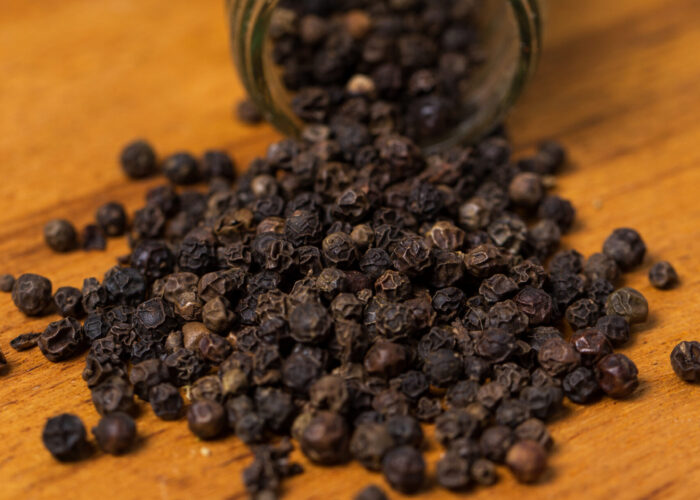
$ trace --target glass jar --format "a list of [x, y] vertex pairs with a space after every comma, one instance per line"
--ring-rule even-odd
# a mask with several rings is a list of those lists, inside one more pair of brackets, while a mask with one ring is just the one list
[[[468, 86], [463, 93], [469, 100], [469, 110], [446, 135], [423, 144], [427, 149], [441, 149], [455, 144], [475, 141], [500, 123], [521, 94], [534, 72], [540, 55], [542, 40], [542, 11], [544, 0], [480, 0], [475, 20], [484, 57], [482, 62], [470, 77]], [[287, 136], [298, 137], [304, 125], [291, 110], [292, 96], [282, 82], [279, 68], [273, 63], [271, 41], [268, 32], [271, 16], [279, 0], [227, 0], [233, 58], [241, 79], [249, 95], [271, 124]]]

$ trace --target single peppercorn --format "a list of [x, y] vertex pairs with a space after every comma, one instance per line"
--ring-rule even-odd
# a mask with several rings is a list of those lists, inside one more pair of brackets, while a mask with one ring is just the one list
[[653, 265], [648, 274], [650, 283], [656, 288], [663, 290], [669, 289], [675, 286], [679, 280], [677, 273], [671, 264], [666, 261], [660, 261]]
[[349, 439], [348, 429], [344, 418], [336, 413], [324, 411], [316, 414], [307, 424], [301, 436], [301, 448], [305, 455], [315, 462], [325, 465], [330, 465], [344, 462], [347, 458]]
[[646, 322], [648, 315], [648, 303], [644, 296], [636, 290], [628, 287], [617, 290], [608, 296], [606, 303], [606, 313], [609, 315], [619, 315], [626, 319], [629, 325]]
[[263, 121], [263, 117], [260, 111], [254, 102], [249, 99], [241, 99], [236, 106], [236, 115], [238, 119], [247, 124], [257, 124]]
[[120, 161], [122, 168], [126, 175], [134, 179], [138, 179], [147, 177], [155, 173], [157, 168], [155, 152], [147, 142], [142, 140], [134, 140], [125, 146], [122, 151], [120, 157]]
[[188, 426], [191, 432], [201, 439], [213, 439], [219, 436], [225, 427], [226, 419], [226, 414], [222, 405], [215, 401], [204, 399], [193, 403], [188, 410], [187, 415]]
[[542, 446], [535, 441], [525, 440], [517, 443], [511, 447], [506, 456], [506, 464], [517, 480], [523, 483], [532, 483], [538, 480], [546, 468], [546, 452]]
[[136, 426], [135, 422], [131, 416], [125, 413], [120, 412], [116, 412], [102, 417], [92, 432], [100, 448], [107, 453], [114, 455], [122, 454], [128, 451], [134, 444], [136, 437]]
[[185, 152], [178, 152], [166, 158], [163, 163], [163, 173], [170, 182], [176, 185], [187, 185], [197, 183], [200, 179], [200, 174], [198, 162], [193, 156]]
[[2, 274], [0, 277], [0, 291], [6, 293], [11, 292], [15, 283], [15, 279], [13, 275], [9, 274]]
[[84, 315], [84, 311], [82, 301], [82, 291], [73, 287], [61, 287], [54, 293], [54, 303], [58, 311], [61, 316], [79, 318]]
[[628, 321], [623, 317], [616, 314], [602, 316], [596, 323], [595, 328], [603, 334], [610, 342], [613, 346], [618, 347], [625, 344], [629, 340], [630, 332], [630, 327]]
[[28, 316], [40, 316], [46, 312], [52, 302], [52, 284], [47, 278], [34, 274], [23, 274], [16, 281], [12, 289], [12, 299], [16, 307], [21, 311]]
[[423, 486], [426, 465], [422, 455], [418, 450], [410, 446], [400, 446], [388, 452], [385, 456], [382, 462], [382, 471], [388, 483], [395, 489], [402, 493], [409, 494], [417, 492]]
[[57, 460], [64, 461], [73, 461], [78, 460], [84, 456], [89, 450], [86, 438], [86, 430], [80, 418], [71, 414], [62, 414], [47, 420], [42, 433], [42, 440], [44, 445], [47, 449]]
[[625, 354], [616, 353], [605, 356], [596, 364], [595, 371], [599, 386], [606, 394], [614, 398], [623, 398], [632, 394], [638, 385], [638, 371], [636, 366]]
[[700, 342], [694, 341], [684, 341], [675, 346], [670, 356], [672, 368], [678, 377], [688, 382], [700, 382]]
[[633, 229], [627, 228], [620, 228], [614, 230], [612, 234], [605, 240], [603, 247], [603, 253], [614, 259], [619, 266], [624, 271], [628, 271], [641, 264], [644, 258], [646, 251], [646, 246], [638, 232]]
[[69, 252], [77, 247], [78, 238], [76, 230], [72, 223], [63, 219], [55, 219], [46, 223], [43, 230], [46, 243], [50, 248], [56, 252]]
[[123, 205], [117, 202], [109, 202], [99, 207], [96, 213], [96, 221], [97, 225], [106, 236], [113, 237], [117, 237], [123, 235], [127, 227], [127, 216]]

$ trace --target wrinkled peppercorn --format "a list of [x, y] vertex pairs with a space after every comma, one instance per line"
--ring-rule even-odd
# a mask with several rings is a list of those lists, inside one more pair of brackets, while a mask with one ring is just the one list
[[46, 448], [57, 460], [64, 461], [74, 461], [80, 459], [89, 451], [88, 444], [86, 440], [86, 431], [82, 422], [79, 417], [71, 414], [62, 414], [55, 417], [49, 418], [44, 427], [42, 434], [42, 440]]
[[595, 371], [599, 386], [606, 394], [614, 398], [623, 398], [628, 396], [638, 387], [638, 371], [635, 365], [625, 354], [616, 353], [605, 356], [596, 364]]
[[12, 289], [12, 299], [16, 307], [21, 311], [28, 316], [40, 316], [46, 312], [52, 302], [52, 284], [47, 278], [34, 274], [22, 274], [16, 281]]
[[629, 324], [643, 323], [647, 320], [648, 312], [648, 304], [644, 296], [637, 290], [627, 287], [615, 291], [607, 298], [606, 305], [606, 314], [611, 315], [616, 314], [626, 319]]
[[660, 261], [652, 266], [648, 275], [650, 283], [656, 288], [663, 290], [669, 289], [675, 286], [679, 281], [678, 274], [670, 263], [666, 261]]
[[700, 343], [696, 341], [685, 341], [678, 344], [672, 351], [670, 358], [672, 367], [677, 376], [688, 382], [696, 382], [700, 381]]

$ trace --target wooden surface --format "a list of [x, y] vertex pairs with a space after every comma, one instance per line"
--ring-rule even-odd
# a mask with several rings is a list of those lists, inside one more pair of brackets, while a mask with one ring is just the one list
[[[631, 400], [573, 408], [551, 427], [557, 444], [545, 482], [536, 486], [518, 486], [505, 472], [498, 487], [473, 491], [471, 498], [540, 498], [639, 499], [697, 498], [700, 481], [700, 388], [681, 383], [672, 373], [667, 356], [679, 340], [699, 338], [700, 296], [700, 90], [700, 3], [696, 0], [550, 0], [546, 54], [537, 77], [509, 121], [518, 150], [525, 150], [542, 137], [559, 137], [570, 149], [574, 165], [559, 181], [558, 192], [574, 201], [581, 218], [566, 243], [590, 255], [613, 228], [626, 225], [640, 229], [650, 251], [643, 268], [626, 279], [648, 297], [652, 311], [649, 323], [636, 330], [633, 341], [623, 349], [640, 367], [641, 386]], [[114, 162], [121, 144], [137, 135], [149, 138], [163, 154], [182, 147], [198, 153], [209, 146], [229, 149], [242, 166], [262, 151], [275, 134], [267, 127], [245, 127], [232, 120], [232, 105], [242, 93], [229, 60], [223, 2], [172, 0], [68, 0], [41, 2], [2, 0], [0, 20], [0, 272], [36, 272], [49, 276], [55, 286], [80, 285], [83, 276], [100, 276], [126, 248], [124, 241], [111, 241], [107, 252], [54, 256], [42, 245], [41, 226], [48, 217], [63, 216], [85, 225], [99, 204], [109, 199], [122, 199], [132, 210], [138, 207], [145, 190], [157, 182], [128, 183]], [[204, 445], [188, 433], [185, 422], [163, 423], [146, 410], [138, 422], [142, 443], [134, 453], [123, 457], [99, 456], [78, 465], [58, 465], [41, 446], [40, 435], [45, 418], [64, 411], [77, 412], [90, 428], [97, 419], [81, 376], [82, 360], [61, 364], [49, 364], [38, 351], [15, 353], [7, 344], [16, 334], [43, 328], [47, 320], [28, 320], [13, 308], [9, 295], [0, 295], [0, 347], [11, 363], [11, 371], [0, 378], [0, 498], [97, 498], [228, 499], [245, 498], [239, 472], [251, 459], [246, 447], [234, 438]], [[363, 484], [383, 481], [357, 465], [323, 470], [307, 464], [307, 473], [286, 483], [287, 499], [349, 499]], [[681, 288], [664, 293], [651, 289], [645, 276], [651, 261], [663, 258], [673, 261], [682, 277]], [[423, 498], [457, 498], [432, 488]], [[440, 451], [433, 445], [429, 457], [432, 464]]]

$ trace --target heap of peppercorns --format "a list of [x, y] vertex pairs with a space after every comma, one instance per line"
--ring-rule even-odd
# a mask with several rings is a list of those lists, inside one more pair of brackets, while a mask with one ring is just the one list
[[[147, 192], [145, 206], [129, 218], [119, 202], [100, 207], [84, 242], [127, 234], [132, 250], [101, 278], [87, 278], [81, 288], [61, 287], [53, 294], [50, 280], [33, 274], [0, 277], [0, 286], [26, 315], [37, 316], [53, 311], [63, 316], [40, 333], [22, 334], [10, 343], [18, 351], [38, 346], [49, 361], [60, 362], [88, 350], [83, 375], [102, 420], [93, 431], [98, 446], [109, 453], [126, 453], [136, 438], [135, 397], [147, 402], [159, 419], [178, 420], [186, 413], [189, 430], [202, 439], [217, 439], [232, 433], [253, 447], [255, 459], [242, 476], [252, 498], [274, 498], [282, 479], [302, 469], [289, 461], [292, 436], [309, 459], [325, 466], [355, 459], [370, 471], [381, 471], [394, 489], [411, 494], [424, 486], [423, 423], [434, 423], [436, 440], [446, 449], [436, 468], [437, 484], [455, 490], [497, 482], [497, 464], [505, 464], [520, 482], [534, 482], [542, 475], [552, 440], [545, 423], [558, 412], [565, 397], [577, 404], [590, 404], [603, 396], [628, 397], [638, 385], [635, 363], [612, 350], [629, 340], [630, 326], [647, 320], [648, 304], [637, 290], [616, 287], [620, 274], [641, 265], [647, 248], [635, 230], [614, 230], [600, 252], [585, 258], [574, 250], [558, 250], [561, 235], [571, 229], [575, 213], [571, 203], [547, 191], [548, 180], [566, 164], [565, 152], [556, 142], [543, 142], [534, 155], [514, 161], [502, 129], [473, 145], [427, 155], [404, 132], [418, 139], [440, 132], [451, 123], [438, 101], [453, 99], [450, 69], [474, 63], [453, 56], [477, 45], [465, 25], [446, 26], [444, 2], [392, 1], [371, 3], [350, 2], [341, 15], [327, 17], [325, 2], [300, 2], [308, 12], [281, 11], [271, 27], [278, 61], [299, 90], [294, 107], [308, 124], [299, 138], [276, 142], [236, 180], [234, 161], [223, 151], [207, 151], [200, 159], [181, 151], [160, 161], [147, 141], [135, 141], [124, 148], [119, 161], [128, 176], [141, 179], [161, 171], [170, 182]], [[64, 414], [48, 420], [43, 436], [46, 447], [59, 460], [78, 460], [90, 453], [85, 430], [78, 417]], [[700, 343], [678, 345], [672, 356], [674, 369], [684, 380], [700, 381]], [[59, 219], [45, 226], [46, 243], [59, 252], [75, 249], [79, 238], [71, 223]], [[655, 286], [670, 288], [678, 279], [669, 263], [659, 263], [649, 275]], [[364, 500], [385, 498], [380, 489], [372, 485], [356, 496]], [[435, 26], [444, 27], [438, 41], [425, 46]], [[176, 188], [205, 181], [208, 190]], [[390, 61], [398, 49], [399, 67]]]
[[[127, 229], [133, 252], [102, 277], [86, 279], [81, 290], [64, 286], [53, 294], [50, 280], [36, 275], [21, 275], [12, 287], [12, 300], [27, 315], [40, 315], [53, 308], [65, 318], [50, 324], [43, 333], [19, 336], [12, 345], [21, 350], [37, 344], [49, 361], [62, 361], [89, 349], [83, 376], [103, 420], [94, 431], [99, 445], [109, 452], [124, 453], [134, 438], [134, 396], [149, 402], [155, 414], [166, 421], [181, 418], [186, 406], [179, 388], [188, 388], [187, 425], [202, 440], [225, 436], [227, 429], [256, 448], [256, 461], [243, 475], [252, 495], [275, 489], [283, 476], [300, 471], [286, 460], [290, 446], [260, 446], [274, 436], [293, 436], [311, 461], [335, 465], [353, 457], [370, 470], [381, 470], [394, 488], [410, 494], [424, 485], [421, 422], [434, 422], [436, 439], [447, 449], [437, 468], [437, 483], [454, 490], [496, 481], [495, 464], [506, 463], [520, 481], [535, 481], [544, 469], [551, 440], [544, 422], [558, 411], [564, 397], [585, 405], [604, 395], [627, 397], [637, 385], [637, 369], [627, 357], [612, 350], [629, 339], [629, 325], [645, 321], [648, 307], [642, 295], [630, 288], [613, 289], [620, 273], [641, 264], [646, 246], [633, 229], [616, 229], [599, 253], [585, 259], [575, 250], [556, 251], [561, 233], [570, 229], [574, 213], [570, 203], [546, 192], [542, 176], [555, 173], [566, 162], [563, 150], [553, 142], [544, 143], [533, 157], [511, 162], [509, 144], [498, 132], [475, 145], [425, 157], [409, 138], [386, 133], [353, 149], [341, 148], [329, 126], [312, 125], [300, 140], [287, 139], [272, 145], [234, 184], [234, 163], [224, 152], [210, 151], [200, 160], [179, 152], [158, 163], [152, 149], [143, 140], [127, 145], [120, 160], [130, 176], [150, 175], [160, 167], [172, 184], [152, 189], [130, 223], [113, 202], [98, 211], [98, 225], [114, 237]], [[76, 418], [64, 415], [48, 422], [44, 441], [59, 460], [84, 456], [86, 433]], [[208, 193], [172, 186], [207, 180]], [[576, 332], [567, 341], [561, 329], [562, 319]], [[552, 255], [548, 272], [541, 264]]]

